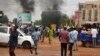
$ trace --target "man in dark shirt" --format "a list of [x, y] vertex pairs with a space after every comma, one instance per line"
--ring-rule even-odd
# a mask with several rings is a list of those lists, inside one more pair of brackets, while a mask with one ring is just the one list
[[10, 56], [15, 56], [15, 55], [14, 51], [16, 46], [17, 46], [18, 41], [18, 37], [17, 26], [14, 24], [12, 24], [10, 29], [10, 33], [9, 42], [9, 52]]

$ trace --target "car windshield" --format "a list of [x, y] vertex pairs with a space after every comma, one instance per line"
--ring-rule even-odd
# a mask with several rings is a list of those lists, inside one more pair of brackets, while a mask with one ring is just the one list
[[0, 30], [0, 32], [5, 33], [7, 33], [7, 28], [5, 28], [1, 27]]

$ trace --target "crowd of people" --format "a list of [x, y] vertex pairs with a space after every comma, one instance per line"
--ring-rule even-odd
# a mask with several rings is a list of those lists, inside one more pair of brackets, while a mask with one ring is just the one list
[[[89, 43], [91, 48], [92, 47], [96, 47], [97, 43], [96, 45], [97, 40], [96, 42], [97, 38], [99, 38], [100, 36], [100, 25], [94, 24], [89, 25], [89, 23], [87, 26], [83, 26], [81, 29], [81, 31], [79, 31], [79, 33], [85, 35], [83, 34], [88, 34], [86, 35], [90, 36]], [[86, 46], [84, 43], [83, 41], [83, 46]], [[86, 37], [85, 36], [85, 38], [86, 38]]]
[[91, 42], [93, 47], [96, 47], [96, 43], [97, 33], [99, 36], [100, 32], [100, 29], [95, 26], [95, 23], [91, 28], [87, 28], [83, 26], [81, 29], [82, 30], [75, 28], [71, 27], [73, 28], [62, 27], [54, 29], [53, 29], [50, 27], [40, 26], [42, 27], [35, 27], [31, 25], [23, 26], [25, 27], [21, 26], [17, 27], [16, 24], [11, 24], [11, 30], [9, 44], [10, 44], [9, 48], [10, 46], [9, 50], [10, 56], [15, 56], [15, 55], [14, 51], [17, 46], [18, 38], [18, 33], [16, 29], [18, 28], [22, 30], [25, 34], [30, 35], [31, 35], [34, 42], [35, 55], [36, 54], [37, 56], [38, 52], [37, 51], [38, 43], [40, 40], [43, 44], [46, 37], [48, 37], [48, 43], [51, 44], [53, 43], [53, 39], [56, 37], [60, 37], [58, 38], [61, 43], [61, 56], [66, 56], [67, 52], [68, 49], [70, 53], [69, 52], [69, 56], [73, 56], [72, 52], [74, 47], [74, 50], [78, 50], [77, 46], [77, 42], [78, 38], [77, 40], [79, 34], [81, 33], [82, 34], [87, 34], [91, 36], [92, 40]]

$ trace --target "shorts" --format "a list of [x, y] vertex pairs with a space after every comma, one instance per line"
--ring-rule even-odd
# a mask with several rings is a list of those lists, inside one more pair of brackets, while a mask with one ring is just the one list
[[34, 40], [34, 48], [37, 48], [38, 42], [38, 40]]

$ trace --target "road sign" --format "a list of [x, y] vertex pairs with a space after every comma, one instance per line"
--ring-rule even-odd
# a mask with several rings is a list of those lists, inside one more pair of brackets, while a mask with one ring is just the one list
[[22, 22], [20, 23], [31, 23], [31, 16], [32, 18], [31, 13], [18, 13], [18, 20]]

